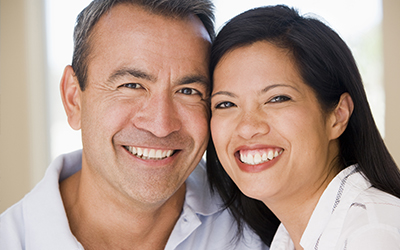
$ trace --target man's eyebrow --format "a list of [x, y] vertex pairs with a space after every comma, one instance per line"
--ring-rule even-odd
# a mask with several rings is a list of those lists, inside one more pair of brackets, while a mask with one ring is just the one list
[[121, 68], [112, 73], [108, 79], [108, 82], [112, 82], [121, 77], [128, 76], [132, 76], [136, 78], [148, 80], [153, 82], [156, 81], [156, 77], [153, 76], [139, 69], [133, 68]]
[[210, 82], [208, 78], [208, 77], [201, 75], [190, 75], [185, 77], [180, 80], [179, 81], [178, 85], [182, 85], [194, 83], [199, 83], [208, 89], [210, 88]]
[[[153, 76], [154, 75], [149, 74], [142, 70], [134, 68], [121, 68], [112, 73], [108, 79], [108, 82], [111, 83], [117, 79], [121, 77], [128, 76], [132, 76], [136, 78], [141, 79], [147, 80], [152, 82], [156, 82], [157, 81], [157, 77]], [[192, 75], [186, 76], [179, 80], [177, 84], [182, 85], [194, 83], [199, 83], [209, 90], [210, 86], [210, 82], [208, 78], [208, 77], [198, 74], [200, 75]]]

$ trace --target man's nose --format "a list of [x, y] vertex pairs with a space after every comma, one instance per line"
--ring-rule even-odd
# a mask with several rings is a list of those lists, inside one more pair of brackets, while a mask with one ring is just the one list
[[173, 97], [165, 93], [159, 93], [149, 97], [135, 115], [133, 119], [133, 124], [138, 128], [149, 132], [160, 138], [165, 137], [172, 133], [181, 130], [182, 123], [178, 113], [176, 105], [174, 102]]

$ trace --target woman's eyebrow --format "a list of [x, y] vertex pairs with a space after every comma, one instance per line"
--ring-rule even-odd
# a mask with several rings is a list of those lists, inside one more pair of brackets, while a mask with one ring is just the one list
[[227, 91], [219, 91], [217, 92], [213, 94], [212, 94], [210, 98], [212, 98], [217, 95], [224, 95], [235, 98], [237, 97], [234, 93]]
[[267, 92], [271, 89], [279, 87], [288, 87], [293, 89], [297, 91], [298, 93], [299, 91], [299, 90], [293, 86], [292, 85], [284, 84], [272, 84], [274, 85], [270, 85], [260, 91], [260, 94]]
[[[299, 90], [293, 86], [285, 84], [272, 84], [274, 85], [270, 85], [261, 90], [260, 93], [261, 94], [265, 93], [274, 88], [281, 87], [286, 87], [291, 88], [298, 92], [299, 92]], [[235, 98], [237, 98], [237, 95], [231, 92], [227, 91], [219, 91], [211, 95], [210, 99], [217, 95], [223, 95]]]

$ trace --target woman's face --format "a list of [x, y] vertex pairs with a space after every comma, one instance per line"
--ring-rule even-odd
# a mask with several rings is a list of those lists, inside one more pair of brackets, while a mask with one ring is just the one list
[[319, 190], [326, 187], [325, 183], [332, 179], [329, 172], [329, 165], [337, 154], [337, 146], [332, 146], [331, 139], [330, 119], [332, 115], [323, 113], [312, 89], [303, 82], [292, 60], [291, 56], [286, 50], [280, 49], [267, 42], [258, 42], [251, 45], [235, 49], [224, 56], [218, 64], [214, 72], [214, 87], [211, 100], [212, 117], [211, 122], [211, 130], [217, 153], [224, 168], [243, 193], [251, 197], [261, 200], [265, 203], [286, 199], [305, 199]]

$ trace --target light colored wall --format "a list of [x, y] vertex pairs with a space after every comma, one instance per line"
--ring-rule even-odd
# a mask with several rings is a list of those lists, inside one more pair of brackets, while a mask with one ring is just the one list
[[398, 166], [400, 166], [400, 0], [383, 0], [383, 29], [384, 51], [384, 77], [386, 100], [385, 129], [385, 141]]
[[45, 45], [43, 4], [41, 0], [0, 0], [0, 112], [0, 212], [19, 200], [41, 179], [48, 162], [48, 139], [46, 119], [45, 72]]

